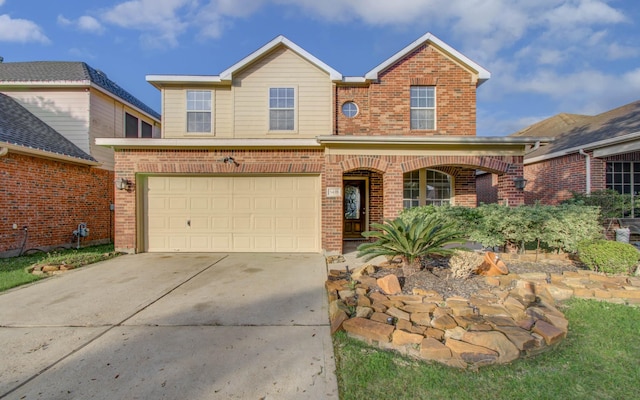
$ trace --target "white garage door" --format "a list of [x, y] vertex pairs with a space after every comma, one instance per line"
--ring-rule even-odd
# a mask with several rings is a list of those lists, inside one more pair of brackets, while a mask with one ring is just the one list
[[174, 177], [150, 176], [147, 180], [145, 202], [146, 213], [145, 234], [148, 252], [316, 252], [320, 251], [320, 176], [266, 176], [216, 177]]

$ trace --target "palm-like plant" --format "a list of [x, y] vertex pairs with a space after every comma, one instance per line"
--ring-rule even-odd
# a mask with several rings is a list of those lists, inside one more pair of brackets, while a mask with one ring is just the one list
[[375, 242], [365, 243], [358, 246], [358, 256], [368, 260], [380, 255], [394, 257], [399, 255], [402, 259], [403, 274], [407, 277], [420, 270], [421, 260], [433, 255], [450, 255], [457, 247], [444, 247], [452, 245], [464, 243], [463, 234], [454, 228], [453, 224], [443, 222], [441, 218], [433, 214], [426, 217], [419, 217], [405, 223], [400, 217], [394, 220], [385, 220], [384, 224], [376, 223], [370, 224], [374, 231], [368, 231], [361, 234], [367, 238], [376, 238]]

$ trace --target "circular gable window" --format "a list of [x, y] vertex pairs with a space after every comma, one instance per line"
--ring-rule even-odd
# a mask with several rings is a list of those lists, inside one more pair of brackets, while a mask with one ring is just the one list
[[345, 102], [342, 106], [342, 112], [346, 117], [351, 118], [355, 117], [358, 113], [358, 106], [352, 101], [347, 101], [349, 102]]

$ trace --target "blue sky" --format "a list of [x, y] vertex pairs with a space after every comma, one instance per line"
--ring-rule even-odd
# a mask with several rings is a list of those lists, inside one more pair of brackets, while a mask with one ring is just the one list
[[83, 61], [105, 72], [110, 78], [155, 109], [160, 111], [160, 93], [144, 80], [147, 74], [205, 74], [216, 75], [278, 35], [282, 34], [345, 76], [361, 76], [423, 34], [430, 32], [490, 71], [493, 77], [478, 89], [478, 135], [503, 136], [558, 113], [596, 114], [640, 99], [640, 2], [634, 0], [208, 0], [0, 0], [0, 54], [6, 62], [45, 60]]

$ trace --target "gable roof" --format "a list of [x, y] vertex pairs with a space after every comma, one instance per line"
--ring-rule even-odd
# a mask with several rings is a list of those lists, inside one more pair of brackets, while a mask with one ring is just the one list
[[282, 35], [280, 35], [217, 75], [147, 75], [146, 80], [157, 88], [161, 88], [163, 84], [199, 84], [229, 82], [233, 79], [233, 74], [249, 65], [279, 46], [285, 46], [309, 62], [327, 73], [332, 81], [338, 81], [352, 83], [364, 83], [368, 81], [377, 80], [379, 74], [408, 55], [418, 47], [428, 42], [476, 74], [478, 78], [478, 86], [490, 78], [491, 73], [430, 33], [427, 33], [389, 58], [361, 77], [356, 76], [346, 77]]
[[19, 148], [39, 150], [54, 155], [59, 155], [90, 162], [96, 164], [96, 160], [30, 112], [16, 101], [10, 97], [0, 93], [0, 147], [4, 147], [3, 142], [15, 148]]
[[365, 79], [374, 80], [378, 79], [379, 74], [405, 57], [419, 47], [428, 42], [441, 50], [468, 68], [474, 71], [478, 76], [478, 86], [490, 78], [490, 72], [468, 58], [429, 32], [428, 32], [371, 70], [365, 74]]
[[612, 143], [616, 139], [623, 140], [627, 135], [640, 134], [640, 100], [593, 116], [561, 113], [532, 125], [511, 135], [512, 136], [521, 136], [536, 137], [543, 136], [556, 138], [553, 142], [526, 155], [525, 160], [550, 158], [573, 152], [578, 152], [580, 148], [595, 147], [598, 143], [607, 144]]
[[234, 72], [241, 70], [277, 47], [283, 45], [290, 49], [309, 62], [325, 72], [329, 75], [331, 80], [342, 80], [342, 74], [335, 70], [282, 35], [280, 35], [275, 38], [260, 48], [222, 72], [220, 75], [220, 80], [231, 80]]
[[155, 118], [160, 120], [160, 114], [153, 109], [108, 78], [106, 74], [101, 71], [94, 68], [83, 62], [45, 61], [35, 61], [33, 62], [4, 62], [0, 63], [0, 84], [4, 82], [21, 83], [44, 83], [48, 84], [63, 83], [77, 83], [89, 85], [93, 84], [97, 86]]

